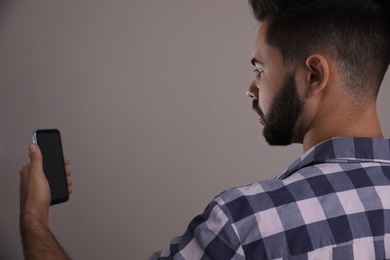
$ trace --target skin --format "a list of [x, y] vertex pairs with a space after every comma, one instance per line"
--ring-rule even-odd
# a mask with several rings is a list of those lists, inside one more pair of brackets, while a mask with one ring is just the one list
[[[50, 190], [48, 183], [43, 171], [42, 162], [42, 156], [37, 144], [30, 144], [29, 149], [30, 163], [24, 166], [20, 169], [20, 230], [22, 239], [24, 255], [26, 260], [45, 259], [57, 259], [61, 260], [70, 258], [55, 238], [50, 230], [49, 225]], [[68, 187], [69, 193], [72, 193], [72, 181], [68, 178]], [[69, 177], [72, 171], [66, 166], [66, 175]], [[63, 158], [67, 166], [70, 162], [69, 158]]]
[[[379, 138], [383, 137], [380, 128], [376, 110], [376, 97], [373, 97], [362, 103], [356, 102], [356, 98], [346, 91], [335, 62], [332, 58], [320, 53], [316, 53], [311, 55], [295, 69], [295, 85], [299, 99], [303, 105], [303, 109], [293, 127], [291, 138], [291, 143], [302, 143], [304, 152], [315, 145], [330, 138], [346, 136]], [[30, 163], [21, 168], [20, 173], [20, 225], [25, 259], [71, 259], [69, 257], [50, 231], [49, 224], [50, 190], [42, 168], [42, 157], [37, 145], [31, 144], [29, 148]], [[247, 95], [259, 101], [259, 105], [266, 118], [276, 97], [285, 85], [283, 81], [292, 70], [284, 65], [278, 49], [268, 45], [265, 40], [266, 23], [262, 23], [259, 27], [258, 33], [252, 57], [264, 64], [256, 63], [256, 68], [260, 70], [256, 75], [249, 87]], [[72, 182], [68, 180], [69, 192], [72, 193]], [[70, 171], [67, 167], [67, 175], [70, 176]], [[66, 164], [69, 165], [69, 159], [65, 159]]]
[[265, 115], [260, 107], [257, 99], [253, 99], [252, 107], [257, 112], [261, 119], [261, 123], [264, 125], [263, 136], [269, 145], [274, 145], [285, 146], [291, 144], [291, 138], [293, 129], [296, 122], [303, 110], [303, 104], [298, 95], [295, 80], [295, 73], [289, 73], [284, 77], [284, 82], [280, 91], [275, 97], [272, 102], [267, 115]]
[[[357, 102], [356, 97], [347, 91], [342, 81], [335, 61], [327, 55], [319, 53], [315, 53], [310, 56], [296, 68], [295, 81], [299, 98], [304, 105], [302, 113], [296, 121], [292, 131], [291, 143], [302, 143], [304, 153], [317, 144], [330, 138], [351, 136], [358, 137], [383, 138], [376, 110], [376, 96], [369, 98], [364, 102]], [[281, 54], [277, 48], [267, 45], [266, 37], [267, 22], [262, 22], [259, 27], [253, 53], [253, 59], [262, 62], [255, 63], [255, 69], [262, 71], [257, 73], [249, 87], [247, 95], [257, 101], [266, 118], [275, 98], [282, 88], [284, 76], [294, 70], [284, 65]]]

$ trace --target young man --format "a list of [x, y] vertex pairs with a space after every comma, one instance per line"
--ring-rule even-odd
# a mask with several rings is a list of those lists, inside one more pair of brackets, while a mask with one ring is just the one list
[[[390, 259], [390, 140], [383, 139], [376, 111], [376, 99], [379, 88], [390, 62], [390, 5], [388, 0], [312, 0], [308, 1], [262, 0], [249, 0], [255, 16], [260, 23], [252, 60], [256, 75], [247, 93], [253, 100], [253, 107], [264, 127], [263, 134], [269, 145], [288, 145], [292, 143], [302, 143], [304, 154], [284, 172], [273, 180], [259, 182], [248, 186], [231, 189], [217, 196], [209, 205], [204, 213], [194, 218], [184, 235], [171, 241], [170, 249], [153, 254], [150, 259], [343, 259]], [[30, 146], [31, 164], [21, 169], [21, 227], [26, 258], [35, 254], [40, 260], [37, 249], [49, 243], [56, 260], [68, 258], [51, 233], [47, 221], [49, 204], [48, 189], [42, 170], [40, 152], [36, 146]]]

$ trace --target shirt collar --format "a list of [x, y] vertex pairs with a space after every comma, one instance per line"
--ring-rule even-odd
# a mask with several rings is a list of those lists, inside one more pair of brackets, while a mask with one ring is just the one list
[[291, 175], [295, 172], [303, 168], [314, 164], [328, 162], [326, 163], [333, 162], [337, 163], [344, 162], [373, 162], [390, 163], [390, 139], [363, 138], [343, 137], [338, 137], [336, 138], [330, 139], [316, 145], [306, 152], [298, 159], [293, 163], [280, 175], [275, 179], [284, 179]]

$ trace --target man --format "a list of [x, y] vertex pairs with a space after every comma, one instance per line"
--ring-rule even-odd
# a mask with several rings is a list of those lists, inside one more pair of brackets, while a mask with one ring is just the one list
[[[390, 259], [390, 164], [390, 140], [383, 139], [376, 111], [376, 99], [381, 83], [390, 63], [390, 5], [388, 0], [305, 0], [297, 1], [275, 0], [249, 0], [255, 16], [260, 23], [252, 60], [255, 70], [255, 77], [247, 93], [253, 100], [253, 109], [258, 113], [260, 121], [264, 126], [263, 134], [269, 145], [288, 145], [292, 143], [302, 143], [304, 154], [284, 172], [275, 179], [228, 190], [218, 196], [209, 204], [204, 213], [194, 218], [183, 236], [172, 240], [170, 249], [155, 253], [149, 259], [378, 259]], [[32, 255], [35, 250], [33, 241], [44, 241], [52, 246], [56, 260], [68, 258], [51, 233], [47, 221], [49, 204], [47, 183], [42, 172], [41, 157], [37, 146], [30, 146], [31, 164], [21, 169], [21, 227], [26, 257]]]

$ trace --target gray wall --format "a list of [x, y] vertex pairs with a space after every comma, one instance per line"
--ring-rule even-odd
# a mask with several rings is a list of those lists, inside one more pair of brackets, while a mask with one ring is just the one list
[[[275, 176], [302, 153], [299, 145], [286, 148], [269, 148], [261, 137], [261, 129], [245, 93], [252, 76], [252, 69], [249, 62], [257, 24], [251, 16], [246, 1], [229, 0], [207, 1], [75, 0], [36, 0], [31, 1], [14, 1], [2, 15], [0, 31], [0, 164], [2, 168], [0, 176], [0, 259], [22, 259], [18, 227], [18, 191], [19, 179], [18, 170], [28, 159], [26, 151], [33, 130], [40, 128], [59, 128], [62, 132], [64, 151], [72, 160], [74, 193], [68, 203], [52, 207], [51, 225], [59, 240], [75, 259], [145, 259], [152, 251], [167, 247], [171, 238], [182, 234], [191, 218], [201, 212], [210, 200], [220, 192], [230, 187], [246, 184]], [[389, 136], [390, 126], [388, 101], [390, 80], [388, 72], [379, 100], [379, 108], [384, 134]]]

